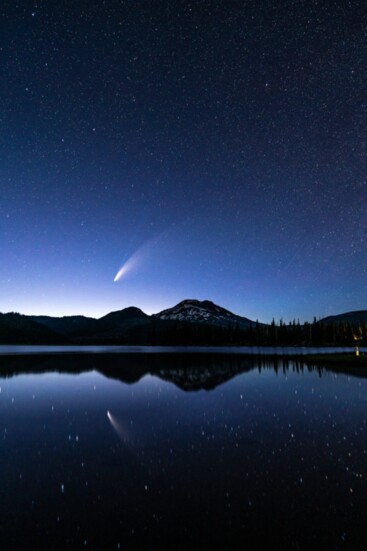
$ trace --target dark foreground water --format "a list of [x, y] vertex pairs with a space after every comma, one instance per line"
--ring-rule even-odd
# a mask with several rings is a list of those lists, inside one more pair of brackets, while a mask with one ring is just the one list
[[0, 364], [0, 550], [77, 549], [167, 550], [182, 549], [331, 549], [365, 550], [367, 545], [367, 379], [345, 366], [337, 373], [319, 366], [307, 367], [300, 362], [211, 355], [85, 355], [66, 355], [1, 357]]

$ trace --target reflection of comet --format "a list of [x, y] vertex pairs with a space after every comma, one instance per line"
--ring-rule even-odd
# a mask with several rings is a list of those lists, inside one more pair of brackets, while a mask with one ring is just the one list
[[128, 447], [131, 451], [131, 446], [129, 445], [128, 438], [128, 434], [126, 430], [121, 423], [116, 420], [108, 410], [107, 412], [107, 416], [112, 426], [120, 438]]

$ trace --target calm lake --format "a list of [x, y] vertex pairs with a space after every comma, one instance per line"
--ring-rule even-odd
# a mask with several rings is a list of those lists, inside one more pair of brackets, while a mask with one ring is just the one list
[[32, 354], [2, 355], [0, 361], [0, 550], [77, 549], [165, 550], [186, 549], [337, 549], [365, 550], [367, 545], [367, 377], [367, 370], [339, 364], [336, 372], [321, 365], [308, 366], [300, 360], [248, 357], [234, 354], [113, 353], [85, 354], [40, 354], [36, 351]]

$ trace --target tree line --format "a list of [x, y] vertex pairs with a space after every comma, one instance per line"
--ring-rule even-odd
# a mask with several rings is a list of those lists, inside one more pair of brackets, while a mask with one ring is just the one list
[[263, 324], [257, 321], [254, 325], [245, 328], [238, 323], [229, 323], [225, 326], [208, 325], [185, 322], [174, 324], [163, 332], [157, 332], [154, 327], [147, 338], [150, 344], [195, 345], [222, 345], [257, 346], [348, 346], [367, 345], [367, 323], [361, 321], [357, 323], [343, 322], [331, 323], [327, 324], [317, 321], [315, 317], [312, 323], [307, 322], [302, 324], [297, 320], [286, 323], [281, 319], [278, 323], [274, 320], [269, 324]]

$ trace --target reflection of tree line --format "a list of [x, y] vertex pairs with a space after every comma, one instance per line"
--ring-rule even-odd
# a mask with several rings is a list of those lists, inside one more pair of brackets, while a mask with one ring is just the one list
[[322, 360], [316, 361], [306, 357], [252, 356], [216, 354], [167, 354], [65, 354], [1, 357], [1, 377], [10, 377], [25, 373], [30, 374], [53, 372], [77, 375], [95, 370], [106, 377], [128, 384], [136, 383], [144, 376], [148, 374], [154, 375], [165, 381], [171, 382], [183, 390], [190, 391], [203, 389], [210, 390], [231, 379], [237, 375], [255, 370], [261, 372], [265, 370], [271, 370], [278, 374], [313, 372], [317, 372], [320, 377], [327, 371], [335, 371], [363, 377], [367, 376], [367, 369], [348, 367], [348, 362], [336, 365], [326, 366]]

